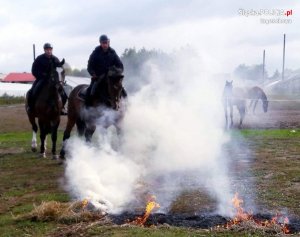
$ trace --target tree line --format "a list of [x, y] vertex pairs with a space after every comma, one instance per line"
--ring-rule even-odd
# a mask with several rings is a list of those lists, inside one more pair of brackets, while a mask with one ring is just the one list
[[[144, 48], [138, 50], [134, 47], [125, 49], [123, 53], [120, 58], [124, 65], [125, 69], [125, 77], [139, 77], [143, 67], [144, 63], [151, 59], [152, 60], [159, 60], [159, 64], [164, 63], [168, 64], [168, 63], [172, 62], [172, 55], [159, 50], [154, 49], [148, 50]], [[234, 69], [233, 74], [235, 78], [237, 78], [248, 81], [256, 81], [258, 82], [263, 80], [277, 80], [281, 78], [281, 74], [277, 69], [271, 76], [265, 68], [263, 79], [263, 65], [261, 64], [248, 65], [244, 64], [240, 64]], [[66, 72], [66, 75], [78, 77], [90, 77], [90, 76], [86, 68], [80, 69], [72, 69], [67, 62], [64, 67]], [[300, 69], [295, 71], [287, 69], [285, 70], [286, 75], [294, 73], [299, 73]]]
[[[137, 50], [134, 48], [126, 48], [120, 58], [123, 63], [127, 73], [129, 74], [139, 72], [143, 64], [150, 59], [161, 58], [168, 58], [169, 56], [165, 53], [156, 49], [148, 50], [144, 48]], [[78, 77], [90, 77], [89, 72], [88, 74], [87, 68], [79, 69], [76, 68], [72, 69], [70, 65], [66, 62], [64, 66], [65, 71], [66, 75]]]

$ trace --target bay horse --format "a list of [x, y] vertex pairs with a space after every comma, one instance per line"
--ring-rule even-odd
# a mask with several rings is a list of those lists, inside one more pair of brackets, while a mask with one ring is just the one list
[[265, 94], [261, 88], [257, 87], [253, 87], [247, 90], [247, 89], [237, 87], [233, 88], [232, 81], [230, 82], [226, 81], [223, 93], [223, 105], [225, 113], [226, 125], [226, 129], [228, 125], [228, 115], [227, 111], [229, 106], [230, 112], [230, 123], [229, 127], [233, 127], [233, 106], [236, 106], [238, 110], [240, 115], [240, 119], [238, 127], [241, 128], [244, 119], [246, 114], [246, 106], [247, 98], [251, 100], [250, 106], [255, 100], [256, 104], [258, 100], [261, 99], [263, 103], [263, 108], [264, 112], [267, 112], [268, 106], [268, 102], [266, 94]]
[[[69, 96], [68, 105], [68, 119], [65, 131], [64, 131], [62, 148], [60, 152], [60, 158], [63, 159], [65, 158], [65, 146], [66, 142], [70, 137], [71, 131], [76, 123], [77, 128], [77, 132], [80, 137], [84, 135], [87, 142], [91, 142], [92, 136], [96, 129], [96, 123], [99, 118], [108, 110], [119, 111], [120, 107], [121, 97], [121, 93], [123, 89], [122, 82], [124, 76], [114, 68], [105, 75], [97, 79], [93, 87], [94, 92], [94, 96], [92, 100], [92, 105], [86, 108], [85, 101], [85, 95], [88, 85], [83, 84], [75, 87], [71, 92]], [[117, 123], [116, 121], [111, 123]]]
[[40, 91], [36, 98], [36, 100], [32, 111], [28, 111], [28, 102], [29, 90], [26, 94], [26, 98], [25, 109], [32, 127], [33, 133], [31, 147], [32, 151], [36, 153], [37, 147], [37, 141], [36, 136], [38, 129], [36, 122], [36, 118], [37, 118], [40, 131], [40, 141], [41, 142], [40, 149], [40, 153], [42, 157], [46, 158], [46, 146], [45, 142], [47, 134], [51, 133], [52, 145], [52, 153], [53, 159], [59, 158], [56, 154], [56, 149], [57, 133], [58, 127], [60, 123], [60, 116], [63, 105], [62, 99], [59, 92], [62, 88], [60, 77], [64, 75], [64, 69], [60, 74], [55, 70], [52, 77], [48, 76], [50, 77], [44, 81]]

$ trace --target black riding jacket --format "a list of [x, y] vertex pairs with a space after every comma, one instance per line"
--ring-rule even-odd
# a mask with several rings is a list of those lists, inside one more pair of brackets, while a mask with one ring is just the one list
[[59, 61], [57, 57], [53, 55], [51, 57], [47, 57], [46, 54], [42, 54], [37, 57], [33, 63], [32, 68], [32, 73], [35, 77], [38, 80], [42, 79], [46, 79], [52, 76], [56, 71], [56, 67], [59, 67], [60, 62]]
[[110, 47], [108, 49], [105, 53], [101, 46], [97, 46], [94, 50], [90, 56], [88, 61], [88, 65], [87, 69], [91, 76], [96, 75], [96, 76], [100, 76], [108, 71], [109, 67], [114, 66], [123, 70], [124, 69], [123, 64], [120, 59], [118, 55], [116, 54], [115, 50]]

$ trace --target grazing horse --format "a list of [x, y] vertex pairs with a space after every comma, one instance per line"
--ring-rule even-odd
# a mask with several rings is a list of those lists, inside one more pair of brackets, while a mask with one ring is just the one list
[[[35, 118], [37, 118], [40, 131], [40, 141], [41, 139], [40, 154], [44, 157], [46, 157], [46, 146], [45, 142], [47, 134], [51, 133], [52, 145], [52, 151], [53, 159], [57, 159], [56, 152], [57, 130], [60, 123], [60, 117], [61, 111], [63, 106], [62, 99], [59, 92], [62, 88], [60, 81], [59, 75], [56, 70], [53, 77], [49, 77], [45, 80], [40, 92], [37, 97], [35, 102], [33, 111], [28, 111], [28, 91], [26, 97], [26, 101], [25, 108], [30, 122], [32, 126], [33, 134], [31, 147], [33, 152], [35, 152], [37, 145], [36, 136], [38, 129]], [[64, 70], [60, 73], [61, 77], [64, 73]]]
[[62, 149], [59, 156], [63, 159], [65, 158], [65, 144], [67, 139], [69, 139], [72, 129], [76, 123], [78, 135], [83, 136], [84, 135], [87, 142], [90, 142], [93, 134], [96, 128], [96, 120], [100, 118], [104, 114], [107, 109], [118, 111], [120, 107], [121, 98], [123, 75], [120, 73], [116, 72], [110, 76], [107, 74], [98, 79], [95, 83], [93, 88], [94, 92], [94, 96], [91, 107], [86, 107], [85, 102], [85, 95], [88, 85], [79, 85], [75, 87], [72, 91], [69, 96], [68, 107], [68, 119], [66, 128], [64, 132], [63, 139], [63, 145]]
[[263, 90], [259, 87], [255, 86], [248, 90], [248, 99], [252, 99], [251, 100], [249, 107], [249, 110], [253, 104], [253, 114], [255, 113], [255, 109], [258, 102], [260, 100], [262, 101], [263, 111], [266, 113], [268, 109], [268, 100], [266, 95]]
[[241, 128], [246, 112], [246, 103], [247, 99], [251, 99], [251, 103], [250, 106], [256, 99], [256, 104], [259, 99], [262, 99], [264, 112], [267, 112], [268, 106], [268, 102], [266, 94], [265, 94], [261, 88], [257, 87], [253, 87], [247, 90], [242, 88], [237, 87], [233, 88], [232, 81], [230, 82], [226, 81], [226, 82], [223, 93], [223, 104], [225, 113], [226, 125], [226, 129], [228, 125], [228, 115], [227, 110], [229, 106], [230, 112], [230, 127], [234, 126], [233, 125], [233, 106], [236, 106], [239, 112], [240, 116], [239, 126], [237, 127]]

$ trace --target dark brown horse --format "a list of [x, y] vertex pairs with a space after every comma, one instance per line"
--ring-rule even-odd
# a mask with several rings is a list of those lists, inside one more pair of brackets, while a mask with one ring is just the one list
[[[106, 111], [110, 109], [115, 110], [119, 110], [120, 106], [121, 98], [123, 75], [119, 73], [115, 74], [110, 76], [106, 75], [98, 79], [94, 86], [95, 94], [96, 95], [93, 99], [92, 106], [86, 107], [84, 98], [86, 90], [89, 85], [79, 85], [73, 89], [69, 96], [68, 105], [68, 119], [66, 128], [64, 132], [63, 141], [63, 145], [62, 149], [59, 156], [63, 159], [65, 158], [65, 143], [67, 139], [69, 139], [72, 129], [76, 123], [77, 131], [79, 136], [85, 136], [86, 141], [90, 142], [93, 134], [96, 128], [96, 122]], [[117, 122], [115, 121], [111, 123]]]
[[[45, 142], [47, 134], [51, 133], [52, 145], [52, 154], [54, 159], [57, 159], [56, 152], [57, 130], [60, 123], [60, 116], [63, 105], [61, 97], [59, 91], [62, 89], [60, 80], [59, 79], [59, 75], [55, 70], [54, 77], [50, 78], [50, 77], [45, 81], [38, 95], [34, 106], [34, 110], [29, 112], [27, 108], [28, 108], [28, 91], [26, 97], [26, 101], [25, 108], [30, 122], [32, 126], [33, 134], [31, 147], [34, 152], [37, 150], [37, 143], [36, 136], [38, 129], [36, 122], [36, 118], [38, 119], [38, 123], [40, 131], [40, 139], [41, 143], [40, 150], [40, 154], [44, 157], [46, 157], [46, 146]], [[60, 74], [61, 75], [65, 74], [63, 70]]]
[[[226, 125], [226, 129], [228, 125], [228, 117], [227, 110], [229, 106], [230, 112], [230, 127], [234, 126], [233, 125], [233, 106], [236, 106], [239, 112], [240, 116], [239, 126], [237, 127], [241, 128], [244, 119], [246, 114], [246, 105], [247, 99], [251, 99], [250, 106], [254, 101], [256, 106], [257, 100], [261, 99], [263, 103], [263, 108], [264, 112], [267, 112], [268, 106], [268, 102], [266, 94], [265, 94], [261, 88], [257, 87], [253, 87], [247, 90], [242, 88], [236, 87], [234, 88], [232, 84], [232, 80], [231, 82], [226, 81], [223, 94], [223, 104], [225, 113]], [[253, 112], [255, 110], [254, 106]]]

